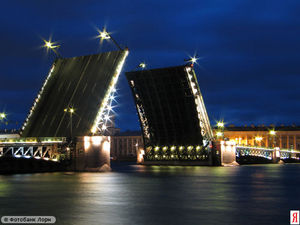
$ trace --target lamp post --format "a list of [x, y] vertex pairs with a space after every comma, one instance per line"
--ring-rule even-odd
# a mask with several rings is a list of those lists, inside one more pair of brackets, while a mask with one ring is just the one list
[[141, 62], [137, 67], [137, 69], [141, 68], [143, 71], [145, 69], [147, 65], [146, 64], [145, 62]]
[[217, 127], [220, 128], [224, 129], [224, 122], [223, 121], [219, 121], [217, 124]]
[[56, 57], [61, 58], [61, 56], [58, 51], [58, 48], [61, 46], [56, 44], [58, 43], [54, 42], [51, 42], [51, 38], [49, 41], [44, 40], [44, 44], [45, 43], [43, 47], [44, 47], [48, 50], [50, 50], [54, 52], [56, 56]]
[[72, 131], [72, 116], [75, 111], [76, 110], [72, 107], [68, 107], [64, 109], [64, 112], [68, 112], [70, 115], [70, 130], [71, 140], [73, 136]]
[[98, 39], [99, 37], [101, 41], [106, 40], [107, 40], [111, 39], [115, 45], [116, 45], [119, 50], [123, 50], [113, 37], [110, 35], [111, 34], [107, 32], [105, 28], [103, 28], [103, 31], [99, 30], [98, 29], [99, 35], [97, 37]]
[[5, 120], [7, 115], [3, 112], [1, 113], [0, 114], [0, 121], [1, 123]]
[[224, 138], [224, 122], [223, 121], [219, 121], [218, 123], [217, 121], [217, 127], [218, 129], [216, 133], [217, 138]]
[[197, 63], [197, 60], [200, 59], [195, 56], [191, 57], [188, 59], [183, 60], [189, 63], [191, 63], [191, 65], [195, 65], [193, 64]]
[[1, 121], [5, 119], [6, 118], [6, 114], [3, 112], [1, 113], [0, 114], [0, 119]]

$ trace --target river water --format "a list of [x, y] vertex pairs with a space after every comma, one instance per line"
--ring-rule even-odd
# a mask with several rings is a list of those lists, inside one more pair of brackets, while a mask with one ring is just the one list
[[123, 164], [114, 164], [112, 172], [102, 173], [47, 173], [12, 175], [0, 176], [0, 216], [7, 215], [42, 215], [55, 216], [59, 225], [146, 225], [199, 224], [208, 225], [212, 224], [235, 225], [276, 224], [280, 225], [289, 224], [290, 209], [300, 209], [300, 164], [289, 164], [281, 165], [277, 164], [230, 167], [175, 167], [143, 166]]

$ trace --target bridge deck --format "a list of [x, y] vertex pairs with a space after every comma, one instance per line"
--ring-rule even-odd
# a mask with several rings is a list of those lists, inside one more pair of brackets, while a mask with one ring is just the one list
[[[90, 134], [93, 127], [98, 116], [99, 111], [107, 97], [107, 93], [112, 90], [114, 84], [115, 84], [122, 67], [127, 54], [127, 50], [123, 51], [119, 51], [109, 52], [93, 55], [69, 58], [60, 58], [55, 61], [43, 86], [34, 102], [29, 114], [22, 128], [21, 136], [26, 137], [45, 137], [49, 136], [54, 137], [71, 136], [71, 126], [72, 124], [73, 136], [82, 136]], [[64, 110], [69, 107], [76, 109], [71, 118], [69, 113]]]

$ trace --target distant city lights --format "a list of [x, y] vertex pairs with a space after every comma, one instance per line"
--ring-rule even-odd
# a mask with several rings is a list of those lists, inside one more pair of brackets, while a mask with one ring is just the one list
[[258, 136], [254, 138], [256, 139], [255, 140], [259, 142], [262, 141], [263, 137], [259, 136]]

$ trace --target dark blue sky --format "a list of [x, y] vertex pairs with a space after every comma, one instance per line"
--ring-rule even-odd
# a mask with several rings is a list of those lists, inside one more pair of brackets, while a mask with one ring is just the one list
[[[1, 1], [0, 14], [0, 69], [0, 111], [5, 110], [11, 120], [23, 121], [49, 69], [54, 57], [40, 48], [43, 38], [47, 39], [52, 34], [52, 39], [61, 43], [60, 53], [66, 57], [91, 54], [116, 49], [111, 43], [104, 43], [100, 49], [98, 40], [93, 38], [97, 34], [95, 28], [105, 26], [120, 43], [130, 48], [130, 54], [123, 71], [133, 70], [143, 60], [152, 68], [183, 64], [185, 58], [196, 53], [201, 57], [196, 70], [200, 86], [211, 122], [223, 118], [229, 124], [291, 124], [300, 122], [300, 40], [300, 0], [274, 0], [270, 1], [240, 0], [212, 0], [178, 1], [174, 0], [162, 1], [122, 1], [101, 1], [97, 0], [73, 1], [69, 0], [33, 1], [7, 1]], [[139, 129], [138, 119], [131, 94], [123, 72], [118, 83], [119, 94], [117, 112], [117, 125], [123, 129]]]

